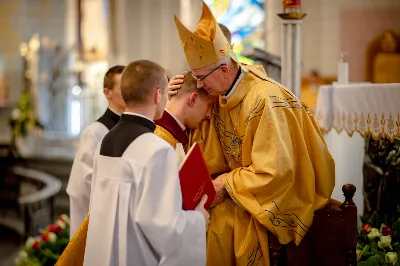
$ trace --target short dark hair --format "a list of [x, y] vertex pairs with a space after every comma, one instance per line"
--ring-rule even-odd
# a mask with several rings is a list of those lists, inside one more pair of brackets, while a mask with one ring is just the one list
[[124, 70], [125, 66], [120, 65], [116, 65], [116, 66], [111, 67], [106, 73], [104, 77], [103, 84], [103, 88], [106, 88], [112, 90], [114, 87], [114, 76], [117, 74], [122, 74], [123, 70]]
[[224, 25], [220, 23], [218, 23], [218, 24], [222, 31], [225, 37], [229, 43], [230, 45], [231, 43], [231, 31]]
[[183, 83], [180, 89], [179, 88], [179, 93], [175, 96], [179, 97], [187, 93], [191, 93], [196, 92], [198, 93], [200, 97], [204, 98], [208, 98], [209, 94], [207, 92], [204, 88], [197, 88], [197, 81], [193, 76], [191, 72], [189, 71], [184, 74], [184, 78]]
[[161, 89], [162, 93], [166, 93], [167, 89], [167, 77], [164, 68], [158, 64], [154, 62], [147, 60], [137, 60], [139, 61], [134, 61], [127, 65], [122, 74], [121, 81], [121, 91], [122, 97], [127, 105], [130, 104], [142, 104], [147, 102], [149, 97], [153, 91], [157, 89]]

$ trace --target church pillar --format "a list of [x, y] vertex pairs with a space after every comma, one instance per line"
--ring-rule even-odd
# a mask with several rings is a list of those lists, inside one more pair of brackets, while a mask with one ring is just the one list
[[294, 93], [296, 97], [300, 98], [301, 88], [301, 28], [302, 20], [306, 14], [300, 13], [300, 0], [287, 0], [283, 1], [284, 13], [278, 15], [282, 20], [282, 59], [281, 82], [284, 86]]

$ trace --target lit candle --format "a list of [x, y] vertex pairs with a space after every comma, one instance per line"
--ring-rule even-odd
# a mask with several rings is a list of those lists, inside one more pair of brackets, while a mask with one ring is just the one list
[[301, 0], [283, 0], [283, 3], [284, 13], [299, 13], [300, 11], [300, 5]]

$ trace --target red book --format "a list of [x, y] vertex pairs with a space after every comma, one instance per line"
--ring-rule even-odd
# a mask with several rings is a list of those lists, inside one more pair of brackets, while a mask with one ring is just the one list
[[208, 199], [205, 205], [205, 209], [209, 208], [211, 203], [215, 197], [216, 193], [203, 156], [200, 147], [197, 141], [191, 148], [188, 152], [186, 156], [182, 161], [179, 173], [181, 189], [182, 190], [183, 206], [183, 210], [194, 210], [199, 203], [203, 195], [207, 193]]

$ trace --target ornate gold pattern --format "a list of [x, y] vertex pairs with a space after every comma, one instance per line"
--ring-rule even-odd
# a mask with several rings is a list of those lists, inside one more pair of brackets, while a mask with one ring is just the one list
[[330, 125], [326, 122], [329, 117], [325, 116], [318, 112], [315, 117], [319, 124], [323, 133], [328, 133], [333, 127], [340, 134], [344, 129], [350, 137], [357, 131], [362, 137], [366, 137], [370, 133], [375, 140], [377, 140], [382, 137], [385, 137], [391, 141], [393, 141], [396, 137], [400, 137], [400, 113], [397, 114], [397, 120], [395, 120], [396, 115], [384, 113], [372, 113], [374, 114], [369, 113], [366, 115], [362, 113], [360, 114], [356, 113], [336, 112], [332, 119], [333, 123], [331, 127], [321, 125]]

